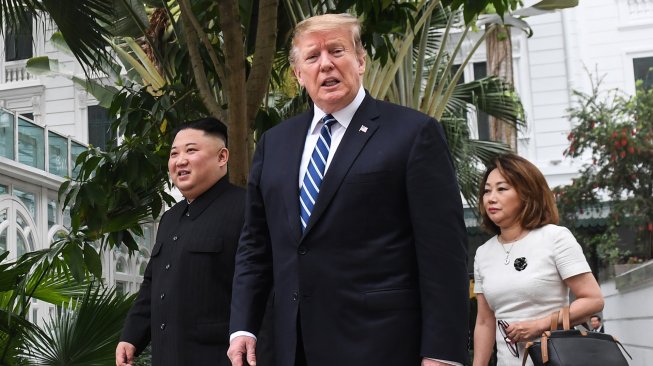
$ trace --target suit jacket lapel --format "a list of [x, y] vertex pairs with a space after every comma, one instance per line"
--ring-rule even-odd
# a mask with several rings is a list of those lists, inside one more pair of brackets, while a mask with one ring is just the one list
[[375, 132], [379, 126], [377, 119], [379, 115], [375, 105], [375, 100], [367, 94], [365, 98], [352, 119], [334, 156], [323, 180], [318, 198], [314, 207], [308, 224], [303, 236], [304, 237], [315, 224], [331, 201], [341, 184], [349, 169], [367, 142]]
[[301, 229], [299, 207], [299, 170], [306, 137], [312, 120], [313, 112], [310, 111], [298, 116], [299, 122], [296, 126], [290, 126], [287, 136], [287, 144], [281, 148], [287, 151], [287, 158], [280, 162], [282, 178], [283, 182], [281, 186], [284, 187], [282, 193], [285, 203], [288, 223], [290, 227], [290, 231], [298, 244], [302, 233]]

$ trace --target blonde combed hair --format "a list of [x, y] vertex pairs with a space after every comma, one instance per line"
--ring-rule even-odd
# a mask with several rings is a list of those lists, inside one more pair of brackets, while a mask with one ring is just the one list
[[317, 32], [331, 31], [346, 28], [350, 29], [352, 37], [352, 42], [354, 45], [358, 56], [363, 56], [366, 52], [363, 46], [361, 38], [361, 25], [358, 19], [352, 15], [344, 12], [340, 14], [327, 14], [314, 16], [306, 19], [297, 24], [294, 30], [292, 38], [292, 46], [289, 55], [290, 65], [295, 66], [298, 51], [297, 42], [300, 37], [306, 34]]

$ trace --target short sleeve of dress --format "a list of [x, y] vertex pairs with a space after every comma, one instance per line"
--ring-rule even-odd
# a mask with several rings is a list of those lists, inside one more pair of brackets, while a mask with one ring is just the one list
[[475, 255], [474, 266], [474, 293], [483, 293], [482, 278], [481, 274], [480, 273], [478, 259], [478, 253], [476, 257]]
[[573, 235], [567, 228], [558, 226], [550, 226], [550, 227], [555, 228], [556, 232], [554, 234], [554, 256], [557, 269], [560, 275], [563, 280], [582, 273], [592, 272], [583, 253], [582, 248]]

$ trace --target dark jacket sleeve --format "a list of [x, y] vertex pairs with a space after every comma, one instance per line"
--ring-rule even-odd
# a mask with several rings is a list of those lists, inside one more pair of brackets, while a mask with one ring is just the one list
[[257, 334], [260, 329], [272, 283], [272, 259], [267, 219], [262, 195], [259, 188], [263, 165], [265, 145], [265, 134], [259, 142], [254, 156], [248, 182], [245, 211], [245, 221], [239, 242], [236, 256], [231, 309], [230, 333], [238, 331], [246, 331]]
[[415, 139], [409, 158], [406, 179], [409, 207], [414, 234], [417, 255], [422, 307], [422, 356], [463, 363], [467, 362], [469, 295], [469, 282], [467, 270], [467, 237], [464, 223], [460, 193], [454, 169], [442, 128], [439, 123], [431, 119], [422, 129]]

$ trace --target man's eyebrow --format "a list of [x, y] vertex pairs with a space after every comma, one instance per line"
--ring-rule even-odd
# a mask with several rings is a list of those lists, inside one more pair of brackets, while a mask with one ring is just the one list
[[[195, 142], [190, 142], [188, 143], [187, 143], [184, 145], [183, 146], [197, 145], [197, 143]], [[178, 146], [174, 145], [172, 147], [171, 145], [171, 150], [174, 149], [178, 148], [176, 147]]]

